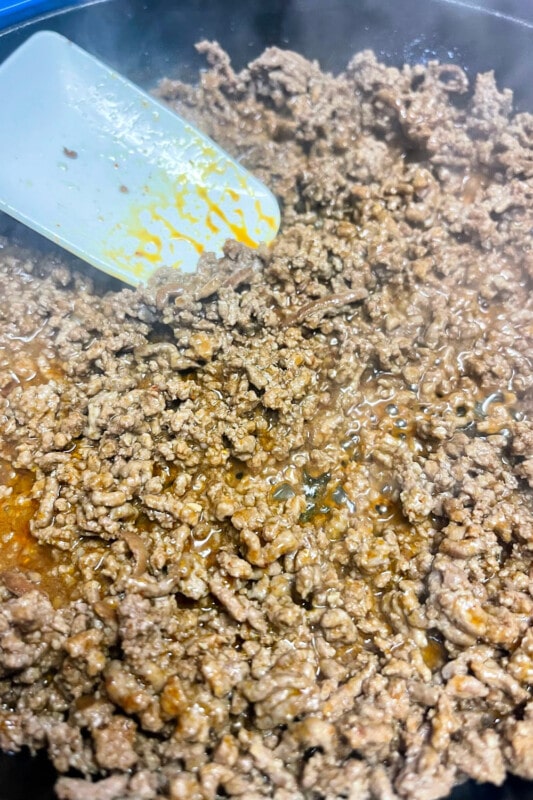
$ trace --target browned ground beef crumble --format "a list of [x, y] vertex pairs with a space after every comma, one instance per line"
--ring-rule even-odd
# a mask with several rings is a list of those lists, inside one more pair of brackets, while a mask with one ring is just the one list
[[439, 798], [468, 777], [501, 784], [507, 771], [533, 779], [533, 551], [531, 402], [533, 170], [533, 115], [513, 115], [511, 92], [499, 92], [490, 73], [471, 82], [456, 65], [383, 67], [369, 51], [356, 56], [337, 78], [294, 53], [270, 49], [238, 75], [217, 45], [201, 44], [210, 64], [197, 87], [165, 80], [160, 94], [272, 187], [283, 205], [282, 230], [272, 248], [255, 251], [229, 241], [222, 261], [205, 255], [194, 278], [163, 269], [150, 287], [137, 291], [113, 288], [52, 256], [36, 256], [4, 241], [0, 253], [1, 576], [0, 589], [0, 748], [46, 748], [58, 772], [84, 776], [59, 778], [57, 793], [62, 800], [273, 798], [280, 800]]

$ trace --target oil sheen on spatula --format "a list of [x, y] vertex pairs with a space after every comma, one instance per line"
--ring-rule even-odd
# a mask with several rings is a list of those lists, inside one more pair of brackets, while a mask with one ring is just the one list
[[101, 270], [134, 286], [147, 280], [158, 267], [168, 266], [194, 272], [202, 251], [220, 252], [227, 238], [235, 239], [252, 247], [272, 241], [279, 227], [279, 208], [273, 193], [210, 139], [143, 91], [60, 35], [41, 31], [30, 38], [0, 66], [0, 105], [3, 114], [0, 129], [0, 208]]

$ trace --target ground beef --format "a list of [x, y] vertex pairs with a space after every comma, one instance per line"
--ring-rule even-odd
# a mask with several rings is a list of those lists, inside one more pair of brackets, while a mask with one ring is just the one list
[[497, 89], [492, 73], [471, 80], [454, 64], [388, 68], [364, 51], [335, 78], [297, 54], [271, 48], [237, 75], [217, 44], [199, 45], [210, 65], [195, 86], [164, 80], [159, 93], [273, 188], [282, 206], [282, 230], [270, 250], [228, 242], [221, 260], [204, 254], [194, 276], [163, 268], [147, 288], [128, 290], [56, 254], [30, 252], [5, 239], [0, 247], [0, 748], [45, 748], [59, 773], [58, 798], [206, 800], [221, 798], [435, 800], [469, 777], [501, 785], [507, 771], [533, 779], [533, 675], [532, 342], [533, 116], [513, 115], [511, 93]]

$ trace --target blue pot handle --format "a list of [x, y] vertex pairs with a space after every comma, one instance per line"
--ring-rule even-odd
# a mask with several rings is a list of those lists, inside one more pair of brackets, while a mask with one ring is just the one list
[[0, 30], [28, 19], [37, 17], [64, 8], [79, 5], [81, 0], [41, 0], [0, 0]]

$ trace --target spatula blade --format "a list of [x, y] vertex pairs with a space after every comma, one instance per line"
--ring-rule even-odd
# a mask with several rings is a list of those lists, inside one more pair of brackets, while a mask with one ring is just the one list
[[273, 193], [210, 139], [145, 92], [60, 35], [47, 31], [33, 35], [0, 66], [0, 107], [3, 113], [0, 128], [0, 208], [101, 270], [134, 286], [145, 281], [161, 266], [179, 267], [182, 271], [194, 271], [202, 251], [220, 252], [225, 240], [231, 237], [254, 247], [275, 237], [279, 224], [279, 208]]

